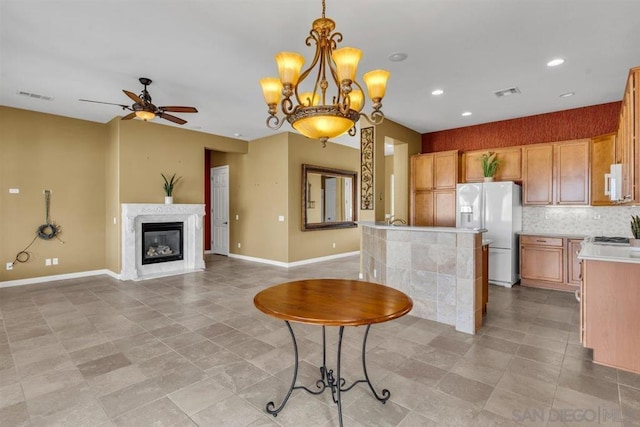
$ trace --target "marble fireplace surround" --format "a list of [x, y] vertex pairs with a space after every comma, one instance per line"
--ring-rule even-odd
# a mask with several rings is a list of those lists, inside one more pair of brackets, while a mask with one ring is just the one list
[[[201, 270], [205, 268], [204, 260], [203, 235], [203, 220], [205, 213], [205, 204], [121, 204], [122, 246], [122, 267], [120, 275], [120, 280], [142, 280], [157, 277], [187, 273]], [[172, 261], [154, 264], [142, 265], [142, 223], [159, 223], [162, 222], [184, 222], [183, 239], [183, 260]]]

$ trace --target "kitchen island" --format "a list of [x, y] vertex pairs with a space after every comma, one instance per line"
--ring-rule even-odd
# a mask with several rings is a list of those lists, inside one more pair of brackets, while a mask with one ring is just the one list
[[397, 226], [371, 222], [358, 222], [362, 230], [361, 253], [361, 267], [364, 280], [383, 284], [402, 291], [413, 299], [414, 305], [411, 315], [455, 326], [456, 330], [474, 335], [482, 324], [483, 300], [482, 287], [483, 271], [482, 234], [485, 230], [476, 230], [446, 227]]
[[599, 245], [585, 241], [578, 256], [582, 263], [582, 281], [580, 291], [580, 322], [582, 345], [593, 349], [593, 362], [640, 374], [640, 335], [637, 331], [640, 320], [640, 284], [638, 280], [640, 276], [640, 251], [629, 246]]

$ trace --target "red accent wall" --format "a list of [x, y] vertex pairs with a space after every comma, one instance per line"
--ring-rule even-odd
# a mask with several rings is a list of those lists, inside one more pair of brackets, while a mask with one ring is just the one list
[[205, 149], [204, 174], [204, 193], [205, 207], [204, 228], [204, 250], [211, 250], [211, 220], [210, 216], [211, 208], [211, 171], [210, 173], [211, 165], [211, 150]]
[[593, 137], [604, 134], [615, 132], [618, 126], [621, 101], [604, 104], [495, 122], [436, 132], [422, 134], [422, 153], [457, 149], [463, 152], [473, 150], [551, 142]]

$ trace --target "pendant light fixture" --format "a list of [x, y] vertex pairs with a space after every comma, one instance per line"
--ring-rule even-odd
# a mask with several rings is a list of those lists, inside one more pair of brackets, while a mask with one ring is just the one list
[[[322, 140], [324, 147], [327, 140], [337, 137], [348, 131], [351, 136], [355, 135], [355, 125], [361, 117], [365, 117], [372, 125], [380, 124], [384, 119], [381, 102], [385, 94], [386, 84], [390, 73], [385, 70], [375, 70], [364, 74], [363, 79], [367, 87], [369, 97], [372, 102], [373, 110], [369, 116], [362, 112], [365, 102], [363, 90], [356, 78], [358, 64], [363, 52], [357, 48], [347, 47], [337, 48], [338, 42], [342, 41], [342, 34], [335, 31], [335, 21], [325, 17], [325, 0], [322, 0], [322, 17], [314, 21], [309, 35], [306, 39], [306, 45], [311, 46], [314, 42], [316, 50], [311, 65], [306, 70], [301, 71], [305, 60], [302, 55], [290, 52], [280, 52], [275, 57], [279, 72], [279, 78], [268, 77], [260, 80], [269, 115], [266, 122], [270, 129], [279, 129], [286, 119], [297, 131], [310, 138]], [[284, 116], [278, 117], [278, 103]], [[314, 72], [315, 80], [306, 80]]]

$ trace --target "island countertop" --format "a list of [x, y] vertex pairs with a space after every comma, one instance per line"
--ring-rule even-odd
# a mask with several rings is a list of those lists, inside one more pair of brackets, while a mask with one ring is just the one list
[[578, 255], [578, 259], [585, 260], [604, 261], [640, 264], [640, 247], [634, 247], [623, 245], [605, 245], [589, 243], [584, 243], [581, 250]]
[[412, 231], [439, 232], [462, 233], [476, 234], [486, 232], [486, 229], [474, 229], [450, 227], [437, 227], [423, 226], [401, 225], [393, 224], [395, 225], [390, 225], [385, 222], [379, 221], [375, 222], [371, 221], [358, 221], [357, 224], [361, 226], [366, 226], [379, 229], [387, 229], [401, 231]]

